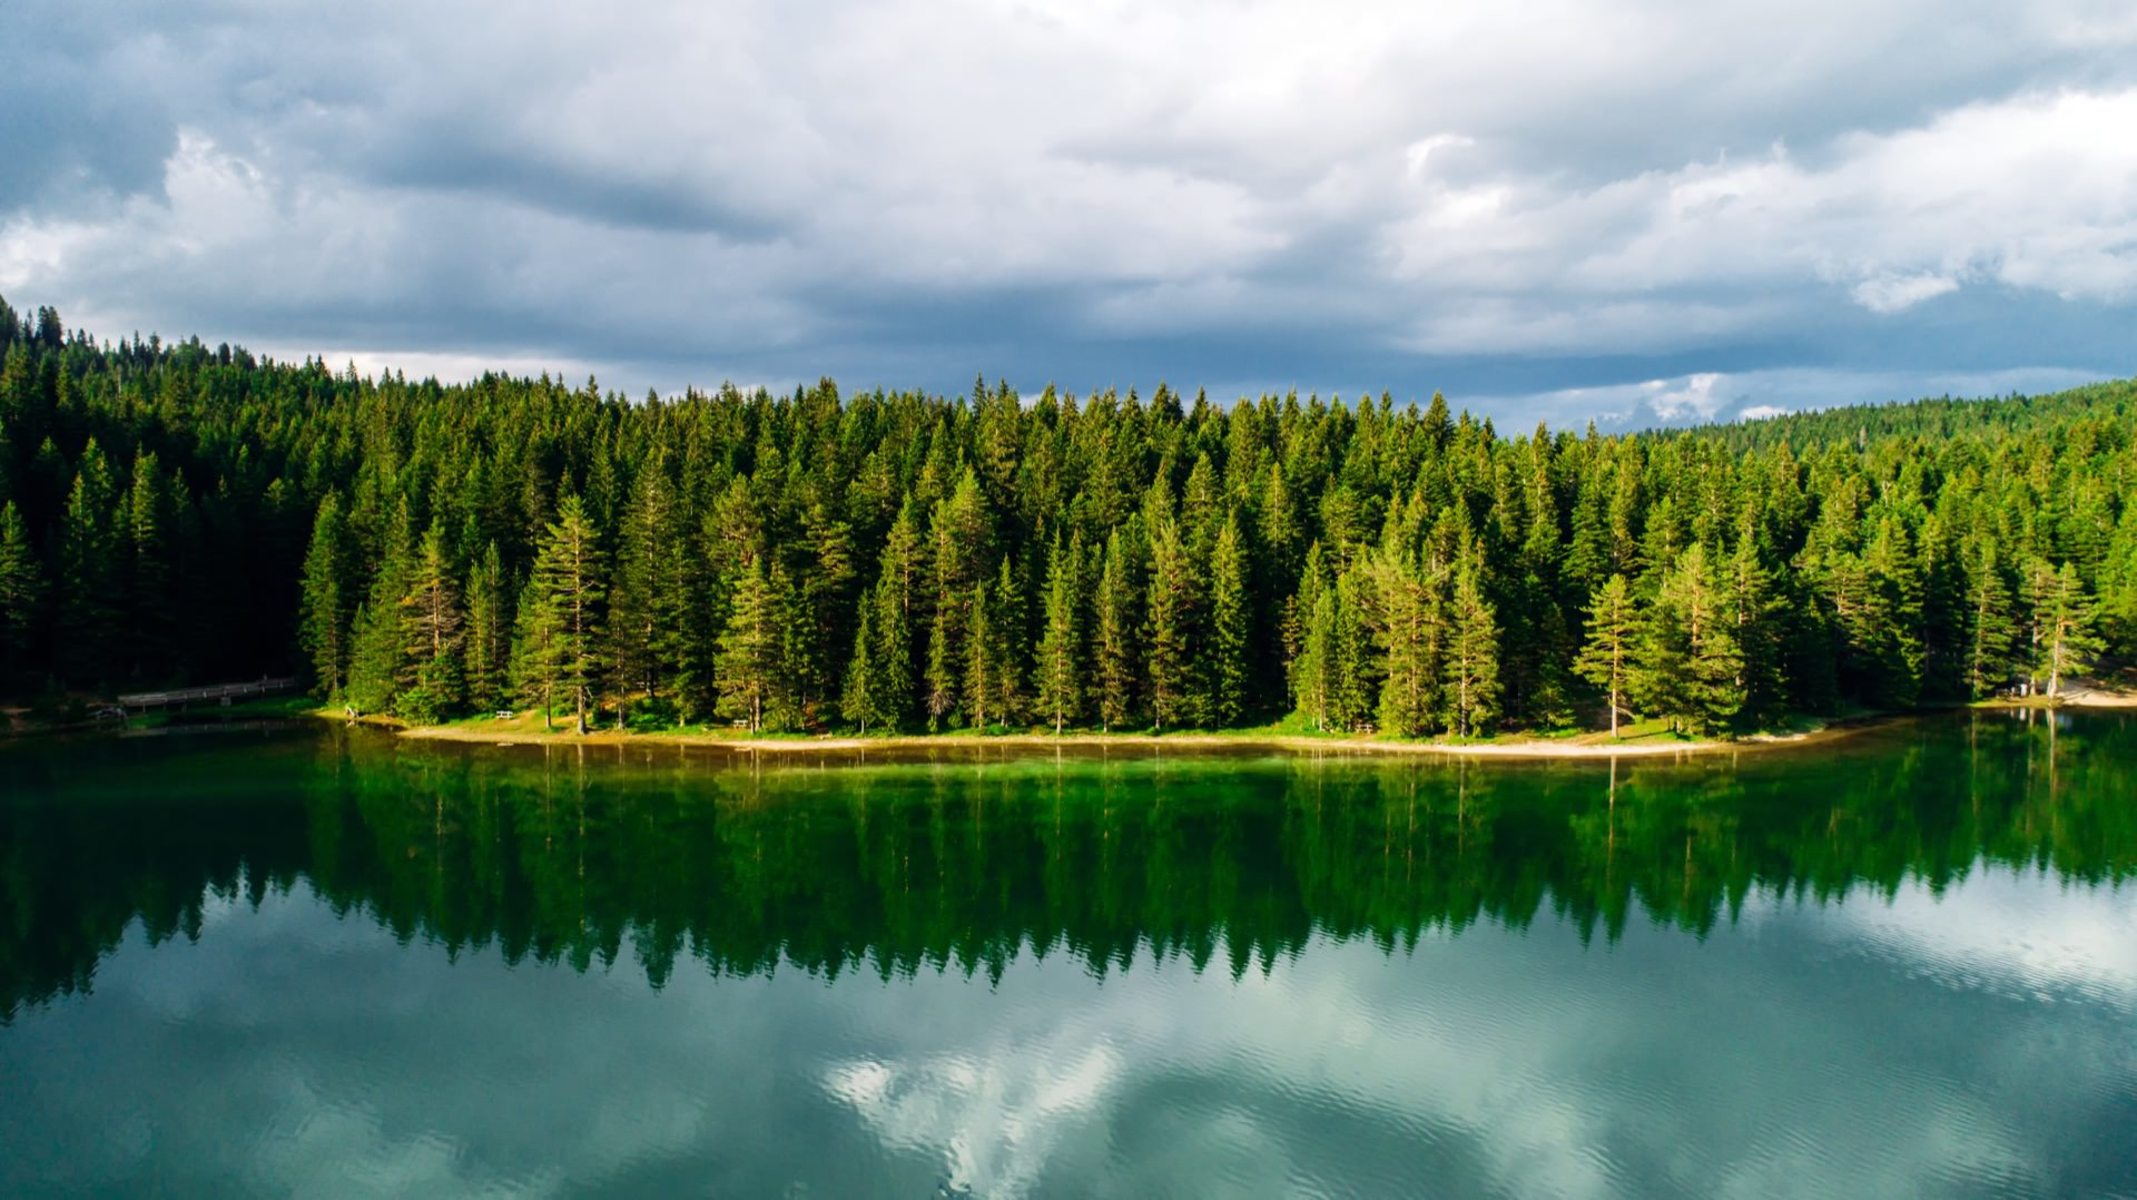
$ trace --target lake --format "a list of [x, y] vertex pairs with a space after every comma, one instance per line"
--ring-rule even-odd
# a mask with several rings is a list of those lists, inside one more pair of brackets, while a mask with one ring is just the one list
[[820, 759], [695, 749], [452, 746], [323, 727], [244, 727], [0, 747], [0, 1194], [813, 1196], [2137, 1196], [2137, 717], [1982, 713], [1899, 722], [1814, 749], [1692, 759], [1519, 763], [1121, 749]]

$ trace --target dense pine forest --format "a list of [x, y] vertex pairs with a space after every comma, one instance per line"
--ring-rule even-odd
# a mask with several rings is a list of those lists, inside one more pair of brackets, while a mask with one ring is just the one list
[[2137, 389], [2118, 382], [2049, 397], [1845, 409], [1707, 429], [1620, 436], [1545, 430], [1511, 438], [1445, 404], [1267, 396], [1226, 405], [1169, 391], [1026, 396], [979, 382], [962, 398], [836, 388], [628, 397], [559, 381], [490, 375], [463, 386], [260, 360], [231, 346], [96, 341], [47, 308], [24, 316], [0, 301], [0, 692], [30, 699], [296, 671], [336, 704], [426, 722], [514, 707], [572, 726], [744, 722], [753, 730], [1172, 729], [1233, 727], [1289, 717], [1314, 730], [1469, 736], [1655, 719], [1704, 736], [1767, 726], [1789, 714], [1913, 706], [2019, 688], [2050, 693], [2137, 642]]

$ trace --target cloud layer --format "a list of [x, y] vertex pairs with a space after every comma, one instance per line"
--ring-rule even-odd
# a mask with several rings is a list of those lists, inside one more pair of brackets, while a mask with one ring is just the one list
[[1824, 374], [1851, 400], [1872, 380], [1898, 398], [1941, 379], [2126, 374], [2137, 294], [2137, 22], [2124, 4], [1848, 3], [1455, 5], [1069, 2], [636, 4], [626, 13], [520, 5], [104, 4], [17, 0], [0, 47], [0, 162], [0, 290], [18, 305], [48, 303], [106, 335], [149, 330], [454, 371], [476, 362], [544, 363], [639, 388], [815, 378], [956, 389], [978, 369], [1030, 386], [1176, 385], [1494, 397], [1509, 419], [1558, 412], [1549, 396], [1648, 384], [1668, 394], [1749, 394], [1740, 380]]

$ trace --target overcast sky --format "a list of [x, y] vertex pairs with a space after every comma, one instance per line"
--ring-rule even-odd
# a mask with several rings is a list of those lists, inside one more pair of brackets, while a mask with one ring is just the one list
[[2137, 13], [2127, 0], [1343, 3], [729, 0], [562, 6], [547, 3], [0, 0], [0, 292], [19, 309], [48, 303], [103, 337], [155, 332], [451, 377], [489, 366], [564, 372], [632, 390], [813, 380], [962, 391], [978, 371], [1025, 388], [1204, 387], [1223, 399], [1265, 389], [1448, 397], [1508, 422], [1665, 422], [1857, 400], [2043, 389], [2137, 370]]

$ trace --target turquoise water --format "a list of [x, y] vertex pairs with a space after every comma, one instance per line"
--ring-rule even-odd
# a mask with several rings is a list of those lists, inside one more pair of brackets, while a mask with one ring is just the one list
[[1986, 714], [1903, 723], [1816, 750], [1677, 762], [1487, 764], [1148, 751], [754, 763], [716, 751], [452, 747], [306, 727], [0, 747], [0, 1082], [0, 1194], [292, 1195], [1193, 1196], [2137, 1195], [2137, 720], [2084, 713], [2055, 721]]

